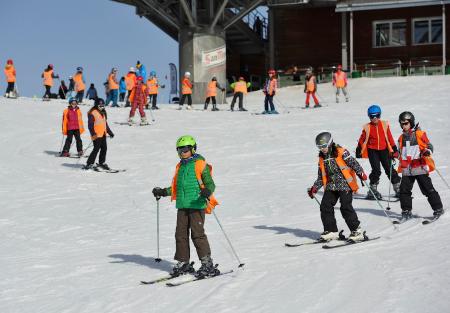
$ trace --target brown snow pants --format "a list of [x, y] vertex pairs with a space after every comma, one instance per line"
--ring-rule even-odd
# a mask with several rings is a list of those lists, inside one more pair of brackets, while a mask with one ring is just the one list
[[189, 262], [190, 256], [189, 233], [191, 230], [191, 237], [197, 252], [199, 259], [211, 254], [209, 243], [204, 230], [205, 212], [204, 210], [194, 209], [178, 209], [177, 218], [177, 223], [175, 235], [176, 245], [176, 251], [174, 259], [178, 261]]

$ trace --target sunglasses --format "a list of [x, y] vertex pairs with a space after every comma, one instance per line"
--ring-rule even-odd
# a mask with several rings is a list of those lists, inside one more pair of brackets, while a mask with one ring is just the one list
[[369, 115], [369, 118], [372, 119], [376, 118], [380, 118], [381, 114], [379, 113], [375, 114], [373, 114]]
[[407, 125], [411, 122], [407, 121], [404, 121], [406, 122], [400, 122], [400, 123], [402, 126]]
[[191, 151], [192, 147], [193, 146], [181, 146], [183, 147], [178, 147], [177, 150], [177, 152], [181, 153], [185, 153]]

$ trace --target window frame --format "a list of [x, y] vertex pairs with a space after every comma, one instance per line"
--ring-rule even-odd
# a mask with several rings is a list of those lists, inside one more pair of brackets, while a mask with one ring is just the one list
[[[384, 48], [388, 48], [403, 47], [408, 46], [407, 37], [407, 28], [408, 24], [407, 19], [391, 19], [387, 20], [376, 20], [372, 21], [372, 48], [377, 48], [375, 49]], [[389, 24], [389, 45], [381, 46], [377, 46], [376, 43], [377, 43], [376, 36], [376, 25], [379, 24]], [[402, 45], [393, 45], [391, 44], [392, 40], [393, 26], [394, 23], [405, 23], [405, 43]]]
[[[412, 46], [436, 45], [442, 45], [443, 43], [443, 38], [441, 42], [431, 42], [432, 31], [432, 27], [431, 22], [434, 20], [440, 20], [441, 22], [442, 32], [443, 30], [443, 25], [442, 16], [433, 16], [429, 17], [417, 17], [412, 19], [411, 22], [411, 42]], [[415, 40], [415, 22], [417, 22], [418, 21], [427, 21], [428, 23], [428, 42], [426, 43], [416, 43]]]

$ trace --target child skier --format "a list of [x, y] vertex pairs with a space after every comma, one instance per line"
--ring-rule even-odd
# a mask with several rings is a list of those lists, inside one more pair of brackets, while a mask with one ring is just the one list
[[146, 105], [146, 109], [148, 109], [149, 103], [152, 103], [151, 109], [154, 110], [160, 109], [157, 106], [157, 99], [159, 88], [160, 87], [165, 89], [165, 85], [159, 85], [159, 82], [155, 71], [151, 71], [150, 74], [149, 78], [146, 83], [149, 97], [149, 101]]
[[415, 117], [411, 112], [405, 111], [399, 115], [399, 121], [402, 132], [398, 140], [400, 152], [399, 159], [399, 166], [398, 170], [402, 175], [400, 187], [400, 203], [402, 211], [402, 219], [407, 219], [411, 217], [412, 203], [412, 195], [411, 191], [416, 180], [423, 195], [427, 197], [429, 203], [434, 212], [433, 214], [436, 219], [440, 217], [444, 212], [442, 203], [438, 193], [434, 188], [429, 173], [436, 169], [431, 155], [433, 151], [433, 147], [424, 131], [419, 128], [418, 124], [415, 124]]
[[53, 85], [53, 79], [55, 78], [59, 78], [59, 76], [54, 74], [53, 65], [49, 64], [42, 74], [41, 76], [43, 79], [43, 83], [46, 90], [44, 96], [43, 95], [43, 100], [48, 101], [50, 100], [51, 94], [51, 88]]
[[115, 68], [113, 68], [108, 76], [108, 86], [109, 90], [105, 105], [108, 106], [111, 101], [113, 102], [111, 107], [119, 107], [118, 102], [117, 104], [119, 92], [119, 83], [117, 77], [117, 71], [119, 71]]
[[[273, 97], [275, 96], [277, 85], [277, 81], [275, 77], [276, 72], [272, 69], [271, 68], [268, 72], [269, 77], [265, 82], [263, 90], [263, 92], [265, 95], [264, 106], [264, 110], [261, 114], [278, 114], [273, 103]], [[270, 112], [269, 109], [269, 103], [270, 105]]]
[[187, 135], [179, 138], [176, 143], [176, 149], [181, 161], [177, 164], [175, 173], [171, 187], [165, 188], [155, 187], [152, 192], [157, 199], [161, 197], [171, 196], [171, 200], [176, 200], [177, 216], [177, 223], [175, 235], [176, 243], [176, 252], [174, 258], [178, 263], [174, 266], [171, 276], [178, 276], [185, 273], [191, 273], [195, 271], [189, 262], [190, 258], [189, 247], [189, 232], [191, 232], [191, 236], [199, 258], [201, 262], [201, 267], [195, 274], [201, 277], [218, 275], [220, 273], [214, 265], [211, 256], [211, 252], [208, 240], [204, 230], [205, 212], [209, 213], [217, 203], [213, 195], [215, 189], [215, 185], [211, 175], [211, 171], [210, 167], [202, 156], [196, 153], [197, 146], [195, 139], [191, 136]]
[[216, 105], [217, 105], [216, 100], [217, 92], [217, 88], [224, 92], [226, 88], [222, 88], [220, 84], [217, 82], [217, 78], [214, 76], [208, 84], [207, 88], [205, 104], [204, 105], [204, 110], [207, 110], [210, 101], [211, 99], [212, 105], [212, 111], [219, 111], [219, 110]]
[[84, 169], [94, 169], [94, 163], [98, 153], [100, 152], [99, 161], [97, 168], [101, 170], [110, 170], [109, 166], [105, 163], [106, 159], [107, 146], [106, 133], [113, 139], [114, 135], [109, 126], [107, 122], [107, 114], [105, 110], [105, 101], [101, 98], [97, 98], [94, 105], [88, 112], [88, 126], [94, 146], [85, 166]]
[[234, 93], [230, 108], [231, 111], [234, 111], [234, 106], [237, 99], [238, 97], [239, 99], [239, 111], [247, 111], [243, 106], [243, 100], [244, 94], [248, 94], [247, 93], [248, 88], [250, 88], [251, 84], [250, 82], [247, 83], [244, 78], [244, 77], [240, 76], [238, 82], [231, 83], [230, 87], [233, 89]]
[[127, 91], [126, 87], [126, 83], [125, 78], [123, 75], [120, 79], [119, 84], [119, 102], [124, 102], [125, 100], [125, 96]]
[[310, 100], [310, 96], [312, 96], [315, 103], [314, 108], [321, 107], [319, 101], [316, 96], [317, 88], [316, 76], [313, 73], [311, 69], [308, 69], [306, 73], [305, 80], [304, 94], [305, 93], [306, 93], [306, 97], [305, 106], [307, 109], [309, 106]]
[[140, 126], [149, 125], [148, 120], [147, 122], [146, 115], [144, 110], [144, 106], [146, 103], [148, 94], [146, 85], [143, 82], [143, 78], [141, 76], [137, 77], [135, 88], [134, 87], [130, 96], [131, 108], [129, 115], [128, 123], [130, 126], [134, 123], [133, 120], [135, 112], [138, 107], [141, 118]]
[[84, 95], [85, 87], [85, 81], [83, 75], [83, 68], [81, 67], [77, 67], [76, 71], [77, 71], [73, 76], [73, 78], [75, 85], [76, 98], [78, 102], [78, 103], [82, 104], [83, 99]]
[[347, 103], [349, 101], [349, 97], [348, 93], [347, 88], [348, 81], [346, 73], [342, 70], [342, 65], [338, 65], [337, 67], [337, 71], [333, 74], [333, 78], [332, 85], [336, 87], [336, 103], [339, 103], [339, 98], [341, 89], [345, 97]]
[[10, 98], [16, 98], [17, 96], [15, 92], [16, 72], [15, 68], [13, 64], [13, 60], [12, 59], [8, 59], [4, 71], [6, 78], [7, 84], [7, 88], [5, 93], [5, 97]]
[[69, 106], [65, 109], [63, 113], [62, 128], [62, 133], [67, 136], [66, 139], [65, 144], [61, 153], [60, 156], [65, 157], [69, 157], [70, 155], [69, 151], [71, 146], [73, 137], [75, 137], [78, 155], [80, 158], [83, 154], [82, 140], [80, 136], [84, 131], [84, 127], [81, 110], [79, 109], [77, 100], [74, 98], [69, 98]]
[[88, 98], [90, 100], [95, 100], [98, 96], [97, 90], [96, 89], [93, 83], [91, 83], [89, 88], [86, 93], [86, 98]]
[[369, 160], [372, 170], [369, 176], [371, 190], [368, 191], [367, 198], [373, 200], [374, 200], [374, 195], [379, 199], [383, 198], [377, 190], [381, 173], [380, 164], [383, 166], [385, 173], [390, 180], [397, 197], [399, 196], [400, 188], [400, 178], [397, 172], [393, 169], [392, 160], [394, 158], [398, 158], [398, 150], [392, 135], [388, 122], [380, 119], [381, 115], [381, 110], [380, 106], [375, 104], [369, 107], [367, 112], [370, 122], [364, 125], [356, 150], [356, 158], [369, 158]]
[[320, 206], [321, 217], [324, 228], [324, 230], [319, 239], [321, 241], [328, 241], [339, 238], [338, 230], [334, 214], [334, 208], [339, 198], [341, 204], [340, 211], [351, 233], [348, 239], [354, 241], [362, 241], [367, 239], [360, 227], [360, 222], [357, 215], [352, 206], [352, 202], [353, 198], [352, 193], [358, 191], [358, 186], [356, 176], [365, 181], [367, 177], [363, 169], [356, 160], [350, 154], [346, 149], [334, 143], [330, 132], [321, 132], [315, 139], [317, 148], [319, 149], [319, 159], [318, 176], [312, 187], [308, 189], [308, 195], [313, 199], [320, 188], [324, 185], [325, 191]]
[[182, 81], [182, 91], [181, 89], [182, 95], [179, 104], [179, 108], [177, 109], [181, 110], [183, 107], [184, 102], [187, 97], [188, 103], [187, 109], [192, 109], [192, 91], [193, 85], [191, 81], [190, 80], [190, 76], [191, 76], [190, 72], [186, 72]]
[[136, 79], [137, 79], [134, 67], [130, 67], [129, 71], [125, 77], [126, 88], [127, 90], [126, 102], [125, 107], [130, 107], [129, 96], [130, 98], [131, 93], [134, 88], [136, 84]]

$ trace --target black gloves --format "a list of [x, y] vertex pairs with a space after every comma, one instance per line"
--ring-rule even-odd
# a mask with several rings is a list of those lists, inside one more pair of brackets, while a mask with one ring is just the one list
[[209, 198], [210, 197], [212, 193], [209, 189], [205, 188], [202, 188], [200, 192], [200, 195], [205, 198]]
[[114, 138], [115, 134], [114, 136], [114, 133], [110, 132], [112, 133], [109, 134], [110, 138]]
[[159, 198], [168, 196], [167, 190], [159, 187], [155, 187], [152, 191], [153, 194], [155, 198], [159, 199]]
[[356, 149], [356, 150], [355, 154], [356, 158], [362, 158], [361, 149], [362, 148], [358, 145]]

